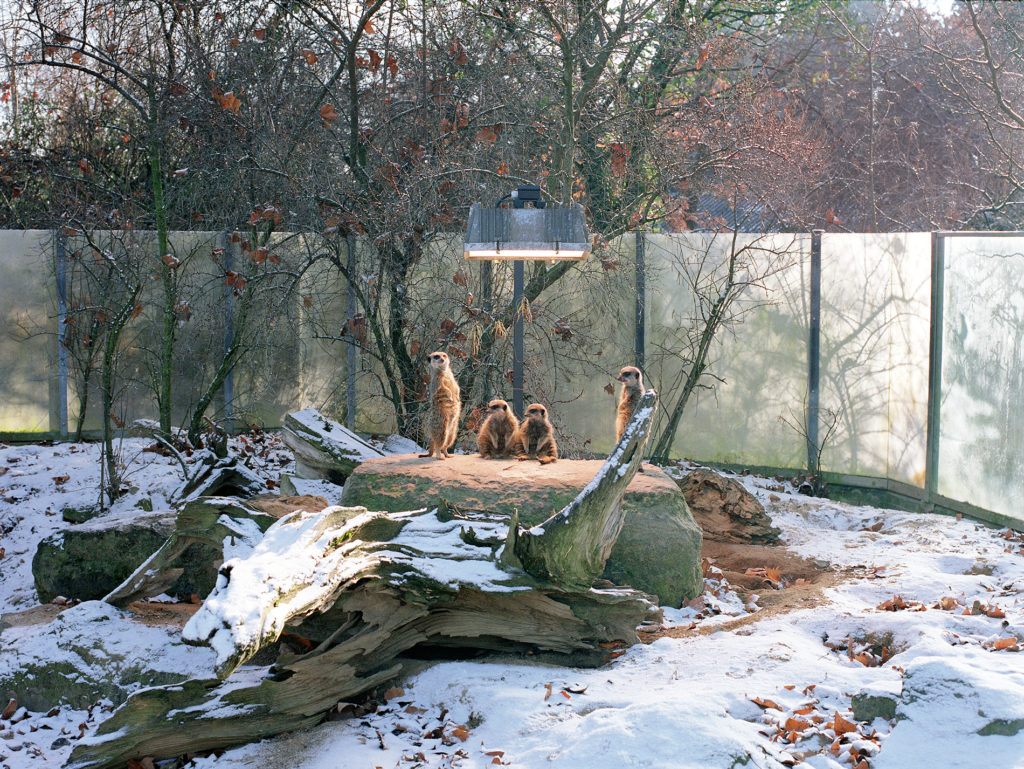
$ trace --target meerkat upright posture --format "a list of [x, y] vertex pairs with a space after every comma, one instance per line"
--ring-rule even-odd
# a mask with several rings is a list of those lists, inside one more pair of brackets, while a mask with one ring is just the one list
[[637, 403], [644, 392], [644, 386], [642, 374], [638, 368], [633, 366], [627, 366], [622, 368], [617, 378], [623, 385], [617, 409], [616, 424], [616, 442], [620, 441], [626, 427], [633, 416]]
[[542, 404], [534, 403], [527, 407], [525, 416], [514, 438], [514, 443], [518, 459], [523, 460], [537, 458], [541, 464], [546, 464], [556, 461], [558, 454], [557, 445], [554, 438], [553, 426], [547, 418], [546, 408]]
[[512, 412], [507, 402], [500, 399], [491, 400], [488, 406], [488, 413], [479, 431], [477, 443], [478, 453], [485, 458], [508, 456], [513, 450], [513, 437], [519, 426], [518, 420]]
[[425, 436], [429, 443], [428, 453], [418, 455], [426, 458], [435, 455], [442, 460], [449, 456], [447, 451], [456, 440], [461, 412], [461, 399], [460, 388], [451, 372], [449, 357], [445, 352], [435, 352], [428, 355], [431, 374], [428, 395], [429, 405], [425, 420]]

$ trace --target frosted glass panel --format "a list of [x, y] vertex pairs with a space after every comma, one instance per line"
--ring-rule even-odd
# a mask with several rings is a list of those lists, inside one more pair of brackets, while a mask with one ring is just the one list
[[547, 300], [548, 321], [527, 324], [527, 359], [532, 350], [536, 360], [544, 364], [534, 372], [527, 370], [527, 386], [531, 384], [531, 373], [543, 373], [543, 381], [536, 381], [551, 395], [550, 415], [561, 437], [559, 447], [568, 456], [590, 456], [608, 452], [614, 445], [615, 433], [614, 424], [619, 384], [616, 378], [621, 367], [634, 364], [636, 281], [636, 241], [633, 235], [626, 234], [573, 268], [565, 278], [565, 288]]
[[733, 276], [740, 289], [729, 314], [731, 321], [715, 333], [708, 358], [706, 386], [697, 389], [683, 412], [672, 454], [713, 461], [793, 467], [803, 466], [806, 444], [798, 429], [787, 426], [783, 420], [801, 422], [806, 385], [806, 311], [803, 305], [809, 260], [809, 237], [804, 235], [742, 235], [693, 233], [679, 236], [663, 235], [649, 236], [647, 249], [649, 310], [648, 377], [662, 395], [662, 415], [655, 429], [655, 438], [679, 397], [709, 312], [725, 287], [731, 258], [735, 272]]
[[1024, 385], [1024, 238], [1008, 237], [988, 238], [958, 237], [946, 239], [942, 382], [943, 386], [940, 426], [938, 492], [944, 496], [968, 502], [994, 511], [1020, 515], [1024, 506]]
[[836, 431], [825, 444], [821, 467], [827, 471], [890, 478], [924, 487], [924, 476], [929, 342], [930, 262], [931, 236], [926, 233], [822, 235], [821, 351], [820, 374], [821, 439], [834, 421]]
[[4, 331], [0, 338], [0, 431], [43, 432], [60, 427], [51, 418], [51, 390], [55, 390], [55, 309], [45, 287], [53, 284], [49, 257], [52, 233], [43, 231], [0, 231], [0, 320]]

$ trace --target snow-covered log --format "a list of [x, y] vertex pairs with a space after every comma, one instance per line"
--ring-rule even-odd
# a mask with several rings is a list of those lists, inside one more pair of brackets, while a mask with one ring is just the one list
[[[332, 507], [315, 514], [295, 513], [276, 522], [246, 556], [225, 560], [216, 587], [184, 632], [186, 640], [210, 644], [216, 652], [218, 676], [137, 692], [73, 752], [68, 765], [76, 769], [118, 767], [147, 755], [161, 759], [252, 741], [317, 722], [337, 704], [405, 673], [436, 648], [557, 654], [561, 663], [592, 666], [608, 659], [610, 646], [636, 643], [638, 625], [646, 621], [660, 622], [660, 612], [651, 595], [597, 581], [621, 525], [618, 504], [637, 467], [650, 426], [655, 395], [643, 399], [626, 434], [594, 481], [568, 506], [541, 527], [523, 531], [505, 515], [456, 509], [442, 502], [428, 510], [378, 514], [361, 508]], [[259, 651], [278, 648], [272, 667], [236, 669]], [[579, 557], [568, 545], [579, 542]]]
[[221, 552], [227, 558], [250, 551], [262, 538], [263, 533], [276, 519], [237, 499], [226, 497], [205, 497], [186, 503], [178, 512], [175, 521], [175, 529], [168, 539], [122, 583], [103, 598], [106, 602], [122, 608], [133, 601], [158, 595], [168, 589], [182, 573], [184, 556], [195, 544], [203, 547], [206, 558], [193, 565], [201, 569], [216, 569], [222, 559]]
[[341, 485], [355, 467], [368, 459], [383, 456], [383, 453], [337, 422], [328, 419], [312, 408], [286, 414], [282, 431], [282, 439], [295, 455], [297, 475], [304, 478], [322, 478]]
[[226, 496], [252, 497], [267, 491], [266, 483], [259, 475], [239, 461], [237, 457], [219, 459], [209, 451], [205, 456], [177, 490], [172, 493], [171, 498], [179, 502], [189, 502], [203, 497]]

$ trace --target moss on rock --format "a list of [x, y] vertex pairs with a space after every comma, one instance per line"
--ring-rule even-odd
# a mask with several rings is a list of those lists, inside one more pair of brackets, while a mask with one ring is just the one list
[[[368, 460], [355, 469], [345, 484], [341, 504], [394, 513], [437, 505], [442, 499], [455, 507], [510, 515], [517, 510], [522, 526], [538, 525], [570, 503], [598, 472], [603, 463], [596, 460], [560, 460], [550, 465], [506, 459], [490, 460], [474, 455], [455, 455], [446, 460], [422, 459], [414, 455], [397, 455]], [[657, 595], [663, 605], [678, 606], [703, 591], [700, 563], [701, 531], [692, 518], [684, 497], [673, 480], [656, 468], [647, 465], [628, 488], [622, 502], [626, 515], [624, 526], [608, 560], [604, 576], [611, 581]]]

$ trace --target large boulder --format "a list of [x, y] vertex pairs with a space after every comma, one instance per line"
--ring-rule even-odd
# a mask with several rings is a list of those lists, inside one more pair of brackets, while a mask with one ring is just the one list
[[[560, 460], [549, 465], [505, 459], [492, 460], [473, 455], [454, 455], [443, 461], [411, 455], [397, 455], [368, 460], [352, 471], [342, 494], [342, 504], [393, 513], [436, 505], [441, 498], [455, 507], [510, 515], [517, 510], [521, 524], [528, 526], [539, 524], [571, 502], [596, 475], [603, 463], [597, 460]], [[613, 582], [657, 595], [662, 605], [677, 606], [703, 592], [700, 562], [701, 535], [675, 482], [655, 467], [644, 465], [644, 472], [633, 479], [622, 501], [626, 519], [603, 575]]]
[[[206, 524], [222, 516], [255, 520], [260, 529], [265, 529], [285, 511], [307, 508], [322, 509], [324, 500], [310, 497], [257, 499], [251, 503], [228, 497], [204, 497], [184, 504], [177, 513], [172, 511], [145, 513], [134, 510], [123, 514], [98, 517], [83, 524], [71, 526], [41, 541], [33, 559], [33, 573], [40, 602], [46, 602], [58, 595], [81, 600], [90, 600], [104, 598], [133, 574], [139, 566], [161, 549], [172, 535], [178, 536], [207, 528]], [[175, 556], [176, 574], [164, 587], [173, 594], [188, 595], [193, 593], [204, 596], [212, 589], [223, 554], [219, 541], [214, 545], [197, 538], [187, 541]]]
[[308, 408], [286, 414], [281, 434], [283, 441], [292, 451], [295, 457], [297, 475], [302, 478], [314, 479], [321, 478], [341, 485], [356, 466], [369, 459], [382, 456], [383, 452], [340, 424], [323, 416], [316, 409]]
[[161, 546], [175, 528], [175, 512], [142, 513], [134, 510], [122, 515], [102, 516], [68, 528], [44, 539], [38, 545], [32, 564], [33, 575], [40, 602], [48, 602], [58, 595], [83, 600], [99, 599], [123, 581], [144, 561]]
[[707, 468], [696, 468], [679, 482], [679, 486], [693, 515], [707, 539], [722, 542], [764, 544], [778, 542], [781, 532], [773, 524], [760, 502], [741, 483]]

